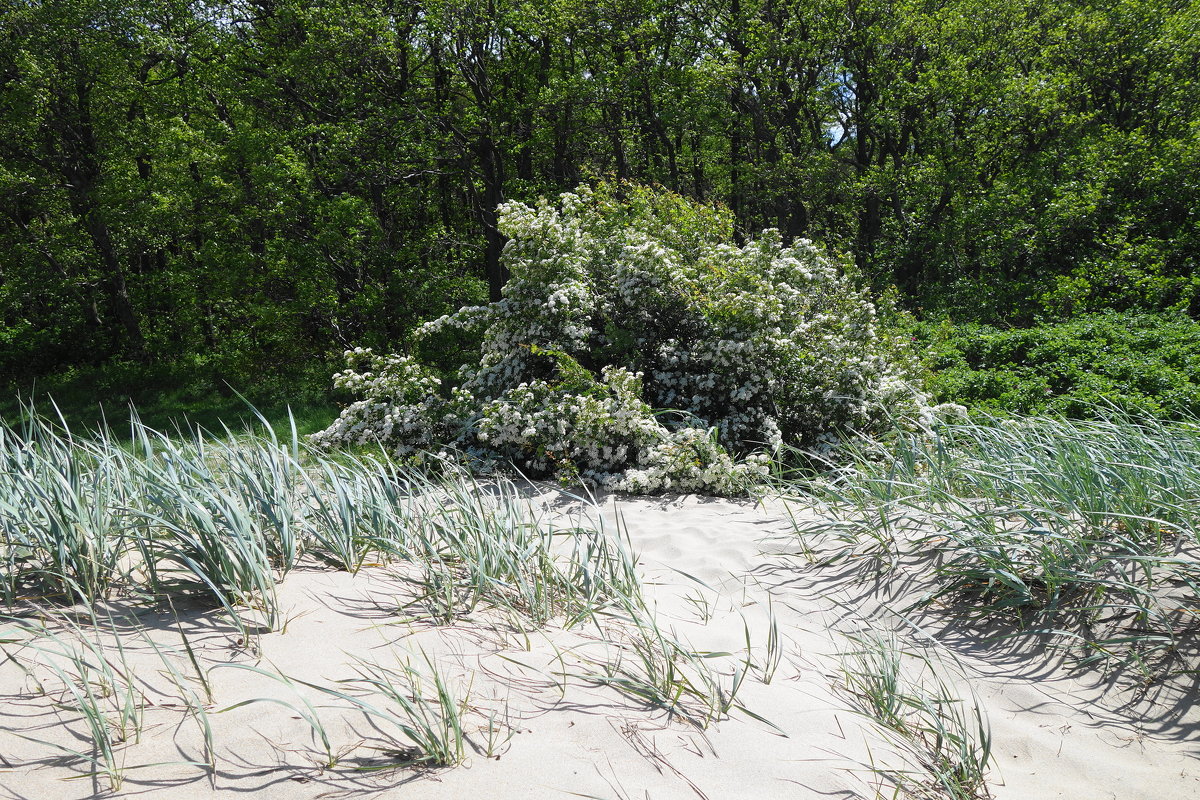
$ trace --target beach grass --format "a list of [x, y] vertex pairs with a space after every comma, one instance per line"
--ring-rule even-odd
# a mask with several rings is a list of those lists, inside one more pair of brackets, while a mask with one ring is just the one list
[[1075, 646], [1084, 663], [1109, 662], [1134, 665], [1148, 676], [1184, 667], [1172, 661], [1183, 636], [1195, 627], [1200, 585], [1197, 536], [1200, 508], [1200, 424], [1133, 418], [1113, 412], [1108, 417], [1090, 421], [982, 416], [944, 423], [931, 431], [897, 429], [887, 440], [848, 440], [837, 464], [804, 484], [800, 502], [819, 501], [823, 515], [796, 521], [796, 532], [811, 544], [819, 539], [838, 543], [825, 558], [855, 557], [885, 573], [906, 557], [918, 563], [921, 591], [910, 598], [910, 607], [961, 613], [978, 620], [1007, 619], [1020, 630]]
[[[35, 684], [54, 680], [60, 705], [85, 723], [87, 749], [42, 742], [78, 759], [115, 792], [126, 774], [125, 748], [139, 733], [145, 696], [125, 664], [120, 637], [102, 636], [98, 610], [115, 601], [149, 614], [181, 603], [223, 618], [243, 659], [208, 667], [200, 663], [181, 627], [182, 650], [146, 638], [186, 716], [194, 720], [203, 737], [204, 754], [192, 763], [216, 770], [212, 715], [263, 703], [287, 708], [312, 731], [326, 769], [334, 769], [359, 744], [336, 742], [327, 723], [328, 705], [364, 716], [389, 755], [375, 766], [452, 767], [466, 758], [468, 691], [449, 679], [429, 654], [353, 661], [354, 677], [318, 683], [291, 678], [263, 663], [257, 640], [287, 626], [278, 588], [294, 569], [382, 570], [408, 588], [405, 606], [395, 608], [396, 618], [452, 625], [478, 614], [497, 614], [523, 632], [553, 624], [570, 629], [615, 607], [641, 603], [641, 586], [632, 551], [619, 523], [607, 530], [599, 513], [553, 520], [511, 479], [480, 480], [448, 462], [422, 470], [378, 452], [330, 453], [307, 446], [293, 420], [282, 436], [261, 417], [258, 431], [213, 436], [199, 429], [167, 435], [132, 415], [127, 437], [103, 427], [85, 434], [32, 414], [15, 427], [0, 426], [1, 600], [20, 631], [22, 660]], [[270, 678], [282, 689], [217, 709], [212, 669], [235, 669]], [[491, 755], [509, 736], [493, 711], [479, 747]], [[108, 638], [117, 643], [111, 652], [96, 644]]]

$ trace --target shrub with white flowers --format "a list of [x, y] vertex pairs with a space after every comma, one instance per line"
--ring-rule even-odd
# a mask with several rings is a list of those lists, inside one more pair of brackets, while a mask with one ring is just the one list
[[828, 448], [841, 432], [873, 430], [886, 420], [919, 412], [926, 399], [906, 383], [897, 345], [881, 334], [870, 297], [807, 240], [786, 246], [772, 229], [742, 246], [734, 245], [729, 214], [642, 187], [604, 185], [561, 195], [556, 202], [508, 203], [499, 208], [501, 231], [509, 238], [503, 256], [511, 275], [501, 302], [463, 309], [418, 328], [415, 341], [481, 331], [481, 351], [444, 383], [413, 356], [379, 356], [361, 348], [347, 353], [351, 368], [335, 377], [335, 383], [362, 396], [314, 440], [325, 445], [383, 442], [403, 454], [451, 446], [482, 465], [513, 464], [527, 473], [639, 492], [670, 490], [734, 494], [768, 471], [769, 453], [786, 444], [812, 449]]

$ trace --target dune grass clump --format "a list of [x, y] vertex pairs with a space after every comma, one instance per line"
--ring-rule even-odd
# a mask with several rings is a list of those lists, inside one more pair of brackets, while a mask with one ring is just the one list
[[[603, 630], [604, 657], [594, 664], [600, 669], [582, 676], [593, 683], [612, 687], [651, 708], [659, 708], [703, 731], [736, 710], [778, 731], [774, 725], [738, 701], [738, 695], [753, 665], [748, 640], [746, 652], [739, 658], [735, 653], [697, 650], [661, 624], [655, 612], [640, 598], [630, 598], [612, 611]], [[770, 674], [764, 673], [764, 682], [769, 683]], [[768, 646], [768, 662], [774, 657]], [[721, 662], [733, 663], [724, 669]]]
[[295, 511], [307, 486], [306, 473], [301, 462], [301, 448], [295, 422], [289, 414], [291, 439], [281, 443], [272, 428], [263, 422], [262, 430], [266, 433], [253, 438], [235, 437], [226, 429], [226, 438], [212, 442], [212, 454], [230, 486], [235, 490], [256, 526], [263, 534], [266, 552], [272, 566], [282, 578], [297, 565], [305, 549], [306, 532]]
[[91, 604], [119, 591], [155, 604], [185, 592], [220, 607], [243, 633], [277, 630], [283, 623], [276, 585], [306, 557], [354, 573], [366, 565], [395, 567], [415, 586], [416, 598], [436, 620], [451, 621], [487, 604], [542, 626], [558, 615], [575, 622], [615, 599], [636, 595], [639, 586], [623, 536], [597, 529], [598, 519], [575, 525], [552, 522], [507, 478], [483, 483], [448, 462], [422, 470], [379, 453], [346, 457], [311, 448], [294, 436], [282, 443], [273, 435], [211, 438], [196, 432], [171, 438], [133, 418], [131, 441], [119, 444], [107, 429], [86, 438], [32, 418], [19, 430], [0, 428], [0, 549], [0, 597], [10, 606], [20, 597], [37, 602]]
[[634, 567], [634, 558], [621, 530], [605, 531], [601, 519], [560, 527], [543, 519], [512, 482], [499, 481], [485, 487], [460, 474], [454, 481], [441, 483], [423, 497], [431, 505], [426, 532], [410, 546], [420, 548], [415, 558], [426, 608], [445, 622], [474, 611], [482, 602], [540, 626], [559, 616], [568, 627], [609, 604], [640, 597], [640, 583]]
[[128, 540], [119, 516], [127, 501], [128, 477], [124, 455], [107, 440], [81, 441], [53, 434], [49, 428], [28, 421], [20, 430], [0, 426], [0, 555], [4, 559], [0, 590], [10, 604], [26, 580], [40, 591], [68, 601], [94, 602], [105, 597], [120, 571], [120, 561]]
[[434, 767], [456, 766], [466, 759], [466, 735], [464, 731], [464, 717], [468, 709], [469, 689], [455, 686], [427, 653], [421, 652], [423, 665], [415, 666], [410, 659], [401, 660], [395, 666], [358, 658], [354, 667], [357, 676], [337, 682], [338, 688], [320, 687], [322, 691], [343, 701], [364, 714], [373, 728], [390, 746], [384, 750], [389, 767], [396, 762]]
[[843, 449], [849, 460], [809, 486], [831, 514], [808, 529], [842, 537], [849, 550], [870, 555], [885, 569], [907, 554], [927, 554], [923, 590], [914, 605], [960, 609], [977, 618], [1009, 618], [1024, 628], [1083, 642], [1090, 659], [1117, 656], [1145, 666], [1150, 655], [1171, 656], [1193, 625], [1200, 589], [1197, 534], [1200, 506], [1200, 426], [1134, 418], [1114, 413], [1097, 421], [979, 416], [970, 421], [948, 421], [927, 437], [898, 430], [885, 444], [861, 440]]
[[[161, 766], [199, 766], [212, 773], [215, 769], [212, 732], [207, 712], [212, 700], [211, 687], [184, 637], [190, 668], [176, 649], [159, 644], [131, 617], [114, 616], [111, 609], [88, 608], [81, 612], [43, 607], [39, 613], [0, 618], [7, 627], [0, 636], [0, 652], [24, 673], [27, 684], [35, 693], [50, 699], [69, 737], [45, 738], [17, 730], [8, 730], [14, 736], [44, 746], [86, 766], [84, 776], [104, 779], [110, 792], [120, 790], [128, 771]], [[168, 703], [149, 700], [154, 676], [167, 678], [187, 712], [197, 723], [204, 742], [203, 760], [184, 760], [148, 764], [127, 762], [128, 750], [138, 743], [147, 726], [147, 710], [154, 706], [165, 707]], [[139, 661], [134, 657], [138, 650], [153, 654], [154, 659]], [[153, 665], [153, 671], [145, 672], [145, 664]]]
[[50, 747], [91, 766], [90, 775], [105, 777], [112, 792], [121, 788], [126, 769], [123, 746], [137, 740], [143, 728], [146, 701], [127, 659], [126, 652], [118, 636], [106, 644], [98, 628], [86, 631], [63, 616], [65, 630], [57, 631], [48, 626], [17, 622], [23, 635], [19, 650], [7, 656], [21, 667], [39, 692], [53, 698], [55, 707], [68, 715], [66, 723], [82, 722], [81, 740], [91, 746], [83, 749], [15, 732], [17, 736]]
[[[380, 770], [406, 766], [433, 768], [458, 766], [465, 760], [469, 738], [466, 718], [472, 709], [470, 703], [471, 686], [452, 680], [428, 653], [422, 650], [419, 662], [407, 655], [399, 657], [393, 663], [357, 657], [353, 661], [354, 676], [331, 683], [318, 683], [292, 678], [275, 670], [249, 664], [229, 663], [215, 665], [213, 669], [236, 669], [264, 677], [287, 689], [290, 699], [271, 696], [251, 698], [223, 708], [217, 713], [228, 713], [247, 706], [266, 703], [286, 708], [307, 725], [324, 752], [323, 769], [334, 769], [365, 744], [383, 756], [366, 759], [355, 755], [355, 770]], [[363, 716], [374, 735], [337, 748], [326, 719], [333, 713], [351, 711]], [[487, 741], [479, 745], [484, 752], [493, 753], [499, 733], [494, 713], [484, 729]]]
[[907, 797], [935, 800], [984, 800], [992, 796], [987, 788], [987, 770], [992, 761], [990, 726], [976, 697], [963, 700], [944, 674], [946, 666], [928, 652], [903, 648], [896, 636], [868, 630], [845, 634], [849, 648], [841, 653], [841, 686], [850, 697], [856, 710], [884, 731], [889, 742], [906, 761], [905, 765], [874, 764], [873, 768], [879, 776], [891, 782]]

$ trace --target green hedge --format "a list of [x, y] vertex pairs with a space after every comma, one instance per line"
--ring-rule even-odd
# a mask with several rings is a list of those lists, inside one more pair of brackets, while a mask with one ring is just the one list
[[960, 403], [967, 406], [1023, 413], [1056, 413], [1071, 417], [1093, 416], [1099, 408], [1114, 406], [1128, 412], [1171, 418], [1200, 415], [1200, 323], [1180, 314], [1101, 313], [1085, 315], [1068, 321], [1023, 329], [1001, 329], [985, 325], [922, 322], [914, 326], [914, 338], [923, 346], [931, 373], [931, 387], [938, 401]]

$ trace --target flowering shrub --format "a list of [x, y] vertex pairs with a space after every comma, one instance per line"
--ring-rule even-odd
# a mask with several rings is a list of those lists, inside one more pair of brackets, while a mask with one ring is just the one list
[[807, 448], [829, 447], [840, 431], [869, 431], [891, 416], [917, 410], [924, 400], [905, 383], [894, 343], [880, 335], [871, 300], [807, 240], [784, 246], [778, 233], [770, 230], [743, 246], [732, 245], [732, 222], [725, 213], [645, 188], [600, 186], [530, 205], [509, 202], [500, 208], [500, 225], [509, 240], [503, 255], [512, 276], [499, 303], [465, 308], [420, 327], [415, 339], [482, 331], [479, 357], [462, 366], [447, 388], [411, 356], [379, 356], [361, 349], [347, 353], [351, 368], [334, 378], [337, 385], [363, 395], [315, 440], [326, 445], [385, 441], [402, 453], [451, 445], [484, 463], [510, 462], [532, 473], [633, 491], [679, 490], [733, 494], [767, 471], [767, 453], [785, 443]]

